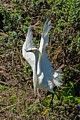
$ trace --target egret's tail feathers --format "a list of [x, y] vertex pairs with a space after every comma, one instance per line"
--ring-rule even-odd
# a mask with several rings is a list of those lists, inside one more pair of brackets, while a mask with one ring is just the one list
[[54, 76], [53, 81], [55, 85], [55, 86], [59, 87], [64, 83], [62, 81], [63, 75], [62, 71], [56, 70], [54, 73], [53, 78]]

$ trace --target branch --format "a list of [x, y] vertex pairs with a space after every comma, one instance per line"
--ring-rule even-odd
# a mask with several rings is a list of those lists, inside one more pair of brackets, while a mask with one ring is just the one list
[[5, 110], [15, 106], [16, 105], [18, 104], [16, 103], [14, 104], [1, 109], [0, 112], [3, 112]]

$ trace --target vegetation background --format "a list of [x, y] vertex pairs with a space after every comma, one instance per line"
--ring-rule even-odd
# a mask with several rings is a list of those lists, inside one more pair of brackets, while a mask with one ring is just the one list
[[[0, 0], [0, 120], [79, 120], [80, 118], [80, 0], [31, 0], [33, 1], [27, 0]], [[63, 64], [64, 64], [63, 71], [64, 75], [63, 82], [64, 80], [64, 85], [60, 88], [58, 88], [56, 92], [60, 97], [60, 101], [55, 94], [54, 98], [53, 111], [51, 111], [51, 106], [49, 105], [51, 97], [50, 95], [45, 97], [45, 92], [41, 91], [42, 98], [42, 102], [41, 103], [36, 99], [37, 100], [34, 99], [32, 81], [32, 71], [29, 65], [23, 58], [22, 55], [22, 46], [25, 40], [28, 28], [30, 24], [33, 25], [34, 42], [39, 46], [40, 38], [42, 29], [46, 18], [49, 18], [52, 22], [52, 28], [50, 32], [50, 43], [49, 43], [47, 51], [49, 58], [53, 65], [54, 69], [56, 69], [62, 65]]]

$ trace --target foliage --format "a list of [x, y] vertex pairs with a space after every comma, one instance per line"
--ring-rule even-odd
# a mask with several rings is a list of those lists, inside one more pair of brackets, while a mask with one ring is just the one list
[[[0, 97], [2, 97], [0, 101], [1, 111], [8, 119], [13, 119], [17, 120], [18, 118], [21, 119], [41, 119], [66, 120], [75, 119], [75, 120], [79, 119], [79, 115], [80, 93], [80, 1], [78, 0], [47, 0], [49, 1], [43, 0], [31, 0], [33, 1], [27, 0], [10, 0], [12, 1], [7, 0], [5, 1], [1, 0], [0, 3], [0, 37], [0, 70], [0, 77], [1, 75], [0, 84]], [[53, 112], [52, 110], [51, 112], [51, 106], [49, 106], [51, 96], [47, 96], [40, 104], [37, 100], [35, 101], [33, 96], [32, 79], [32, 72], [31, 68], [28, 63], [27, 65], [26, 63], [22, 57], [22, 46], [26, 36], [27, 30], [30, 24], [34, 26], [33, 27], [34, 42], [39, 46], [40, 35], [46, 18], [48, 18], [52, 20], [52, 28], [50, 32], [50, 43], [48, 47], [49, 58], [53, 64], [54, 68], [57, 69], [60, 65], [64, 64], [63, 70], [64, 76], [63, 81], [64, 83], [62, 87], [57, 89], [56, 93], [59, 95], [60, 99], [59, 101], [55, 93], [54, 98]], [[0, 119], [4, 119], [2, 115]], [[6, 108], [5, 106], [9, 106], [8, 105], [10, 106]], [[13, 118], [10, 116], [14, 116]], [[10, 105], [13, 104], [13, 106]], [[5, 109], [2, 108], [5, 107]]]

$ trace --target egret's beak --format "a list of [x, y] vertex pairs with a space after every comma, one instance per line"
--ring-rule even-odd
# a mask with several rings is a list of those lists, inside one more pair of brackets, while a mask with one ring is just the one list
[[27, 50], [25, 49], [26, 52], [35, 52], [36, 50], [36, 48], [32, 48]]
[[35, 48], [31, 48], [27, 50], [24, 51], [29, 52], [33, 52], [35, 54], [37, 51], [39, 55], [39, 62], [41, 59], [41, 55], [42, 57], [41, 51], [40, 53], [39, 49]]
[[33, 50], [31, 49], [27, 50], [24, 51], [28, 52], [33, 52]]

